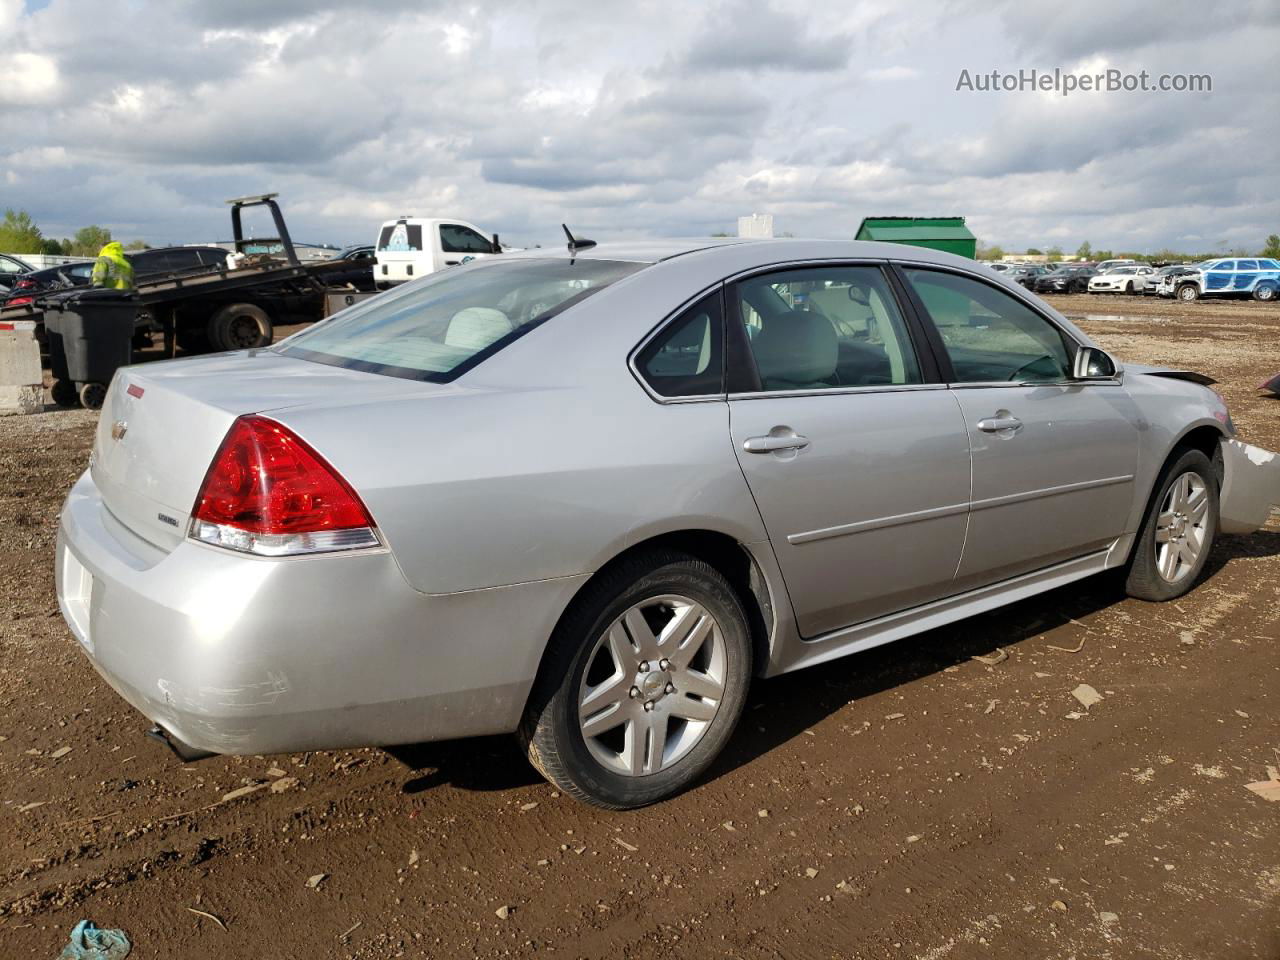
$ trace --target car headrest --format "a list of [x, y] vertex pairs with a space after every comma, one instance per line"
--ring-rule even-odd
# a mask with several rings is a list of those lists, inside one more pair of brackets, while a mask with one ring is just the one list
[[477, 307], [468, 307], [458, 312], [451, 318], [446, 331], [444, 341], [446, 345], [479, 351], [487, 347], [512, 331], [513, 327], [507, 316], [501, 311], [493, 308]]
[[760, 332], [752, 342], [752, 350], [762, 382], [766, 387], [782, 385], [807, 385], [830, 379], [837, 369], [839, 351], [837, 337], [831, 322], [820, 314], [794, 310], [765, 319]]

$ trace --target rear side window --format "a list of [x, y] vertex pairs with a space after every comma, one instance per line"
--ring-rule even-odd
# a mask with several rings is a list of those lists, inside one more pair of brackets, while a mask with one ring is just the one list
[[451, 381], [545, 321], [644, 266], [640, 263], [587, 259], [506, 259], [443, 272], [358, 304], [281, 342], [275, 349], [285, 355], [373, 373], [438, 382]]
[[674, 320], [640, 352], [636, 359], [636, 367], [647, 384], [658, 394], [665, 397], [687, 397], [723, 394], [723, 340], [721, 294], [717, 291], [694, 304]]

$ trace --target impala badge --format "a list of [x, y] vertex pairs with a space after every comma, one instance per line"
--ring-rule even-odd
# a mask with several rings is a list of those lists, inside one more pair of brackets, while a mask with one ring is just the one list
[[128, 429], [128, 425], [126, 421], [120, 420], [114, 422], [111, 429], [111, 435], [113, 440], [118, 441], [122, 440], [126, 434]]

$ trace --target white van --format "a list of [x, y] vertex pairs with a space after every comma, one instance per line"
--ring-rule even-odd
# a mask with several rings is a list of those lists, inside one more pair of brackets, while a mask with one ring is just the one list
[[374, 274], [377, 287], [383, 288], [408, 281], [454, 265], [502, 252], [496, 235], [485, 235], [478, 227], [464, 221], [452, 219], [426, 219], [407, 216], [385, 222], [380, 228], [375, 249], [376, 263]]

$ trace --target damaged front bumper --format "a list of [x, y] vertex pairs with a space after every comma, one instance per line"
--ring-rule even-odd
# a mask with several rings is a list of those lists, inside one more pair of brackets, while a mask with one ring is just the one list
[[1220, 528], [1223, 533], [1238, 534], [1254, 532], [1266, 524], [1274, 508], [1280, 505], [1280, 455], [1233, 439], [1223, 439], [1221, 443], [1223, 462], [1223, 478], [1220, 497]]

